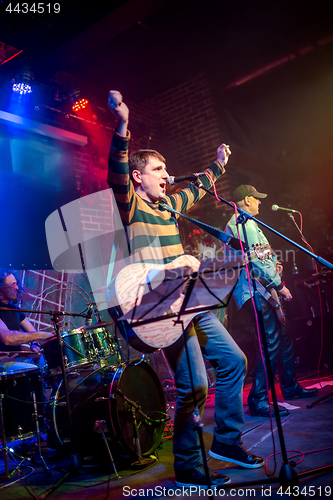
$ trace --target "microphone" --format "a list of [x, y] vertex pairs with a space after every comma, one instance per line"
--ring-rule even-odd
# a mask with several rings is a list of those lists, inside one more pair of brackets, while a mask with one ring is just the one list
[[167, 179], [167, 183], [172, 186], [180, 182], [188, 180], [190, 181], [194, 181], [198, 179], [198, 177], [205, 175], [207, 175], [203, 172], [199, 173], [189, 174], [186, 175], [180, 176], [169, 176]]
[[280, 210], [284, 210], [290, 212], [299, 213], [298, 211], [293, 209], [281, 207], [276, 204], [273, 204], [271, 208], [274, 211]]
[[92, 303], [90, 304], [89, 304], [87, 313], [85, 317], [85, 326], [91, 326], [92, 324], [93, 306], [94, 304]]

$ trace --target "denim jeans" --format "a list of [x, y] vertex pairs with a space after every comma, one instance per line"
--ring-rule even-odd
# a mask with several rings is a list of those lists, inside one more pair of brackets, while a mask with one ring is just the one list
[[[297, 389], [298, 384], [295, 373], [294, 364], [293, 339], [291, 330], [284, 325], [280, 323], [275, 310], [263, 297], [259, 296], [264, 327], [268, 350], [273, 376], [277, 373], [279, 374], [279, 380], [281, 389], [291, 393]], [[268, 395], [265, 371], [260, 350], [258, 345], [257, 350], [252, 386], [248, 398], [248, 403], [250, 410], [255, 411], [268, 405]], [[252, 323], [256, 328], [256, 323], [252, 303], [251, 301], [247, 301], [243, 306], [248, 312], [251, 318]]]
[[216, 370], [215, 405], [215, 419], [214, 438], [217, 443], [232, 446], [238, 444], [244, 423], [243, 412], [243, 384], [246, 368], [246, 357], [214, 314], [210, 312], [196, 317], [189, 325], [182, 336], [171, 346], [164, 350], [169, 363], [175, 374], [175, 381], [178, 391], [178, 395], [174, 423], [174, 438], [173, 445], [175, 469], [185, 470], [202, 465], [202, 458], [197, 430], [194, 427], [194, 412], [195, 408], [185, 343], [186, 342], [193, 380], [195, 398], [200, 417], [202, 417], [208, 389], [207, 375], [203, 357], [204, 355]]

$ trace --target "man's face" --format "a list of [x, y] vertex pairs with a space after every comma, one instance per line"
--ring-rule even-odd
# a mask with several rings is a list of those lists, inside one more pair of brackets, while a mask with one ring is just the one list
[[17, 298], [17, 294], [19, 289], [16, 278], [11, 274], [7, 276], [6, 277], [4, 281], [5, 285], [6, 286], [2, 288], [2, 301], [4, 302], [8, 302]]
[[166, 197], [167, 178], [170, 176], [167, 173], [165, 164], [159, 159], [154, 157], [150, 157], [149, 160], [142, 173], [135, 171], [135, 179], [139, 185], [136, 190], [140, 197], [150, 202], [156, 202]]
[[259, 214], [259, 206], [261, 203], [260, 199], [256, 198], [252, 196], [248, 196], [250, 197], [246, 197], [247, 205], [247, 206], [246, 210], [253, 216], [255, 216]]

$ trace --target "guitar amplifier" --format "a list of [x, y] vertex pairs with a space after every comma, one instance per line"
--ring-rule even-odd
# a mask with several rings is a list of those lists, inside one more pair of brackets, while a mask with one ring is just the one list
[[302, 319], [312, 319], [319, 318], [326, 315], [333, 317], [333, 272], [311, 276], [307, 273], [302, 275], [290, 275], [285, 277], [286, 286], [289, 288], [294, 298], [288, 303], [284, 302], [284, 306], [287, 312], [288, 317], [290, 321]]
[[285, 277], [286, 286], [289, 288], [293, 296], [292, 300], [284, 305], [288, 319], [293, 329], [294, 337], [294, 347], [296, 363], [302, 368], [313, 369], [317, 369], [319, 362], [321, 367], [333, 368], [333, 273], [328, 272], [324, 275], [311, 275], [307, 272], [294, 275], [290, 275]]

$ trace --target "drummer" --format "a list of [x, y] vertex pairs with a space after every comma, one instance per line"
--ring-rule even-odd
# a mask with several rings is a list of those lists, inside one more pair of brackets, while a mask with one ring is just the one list
[[[0, 268], [0, 308], [6, 308], [15, 309], [18, 311], [5, 311], [0, 309], [0, 373], [34, 368], [38, 368], [40, 363], [40, 348], [33, 342], [52, 338], [54, 334], [45, 332], [37, 331], [25, 315], [16, 304], [18, 295], [20, 290], [17, 280], [10, 270]], [[22, 350], [22, 344], [29, 344], [31, 355], [24, 356], [19, 354]], [[10, 355], [14, 350], [17, 354]]]

